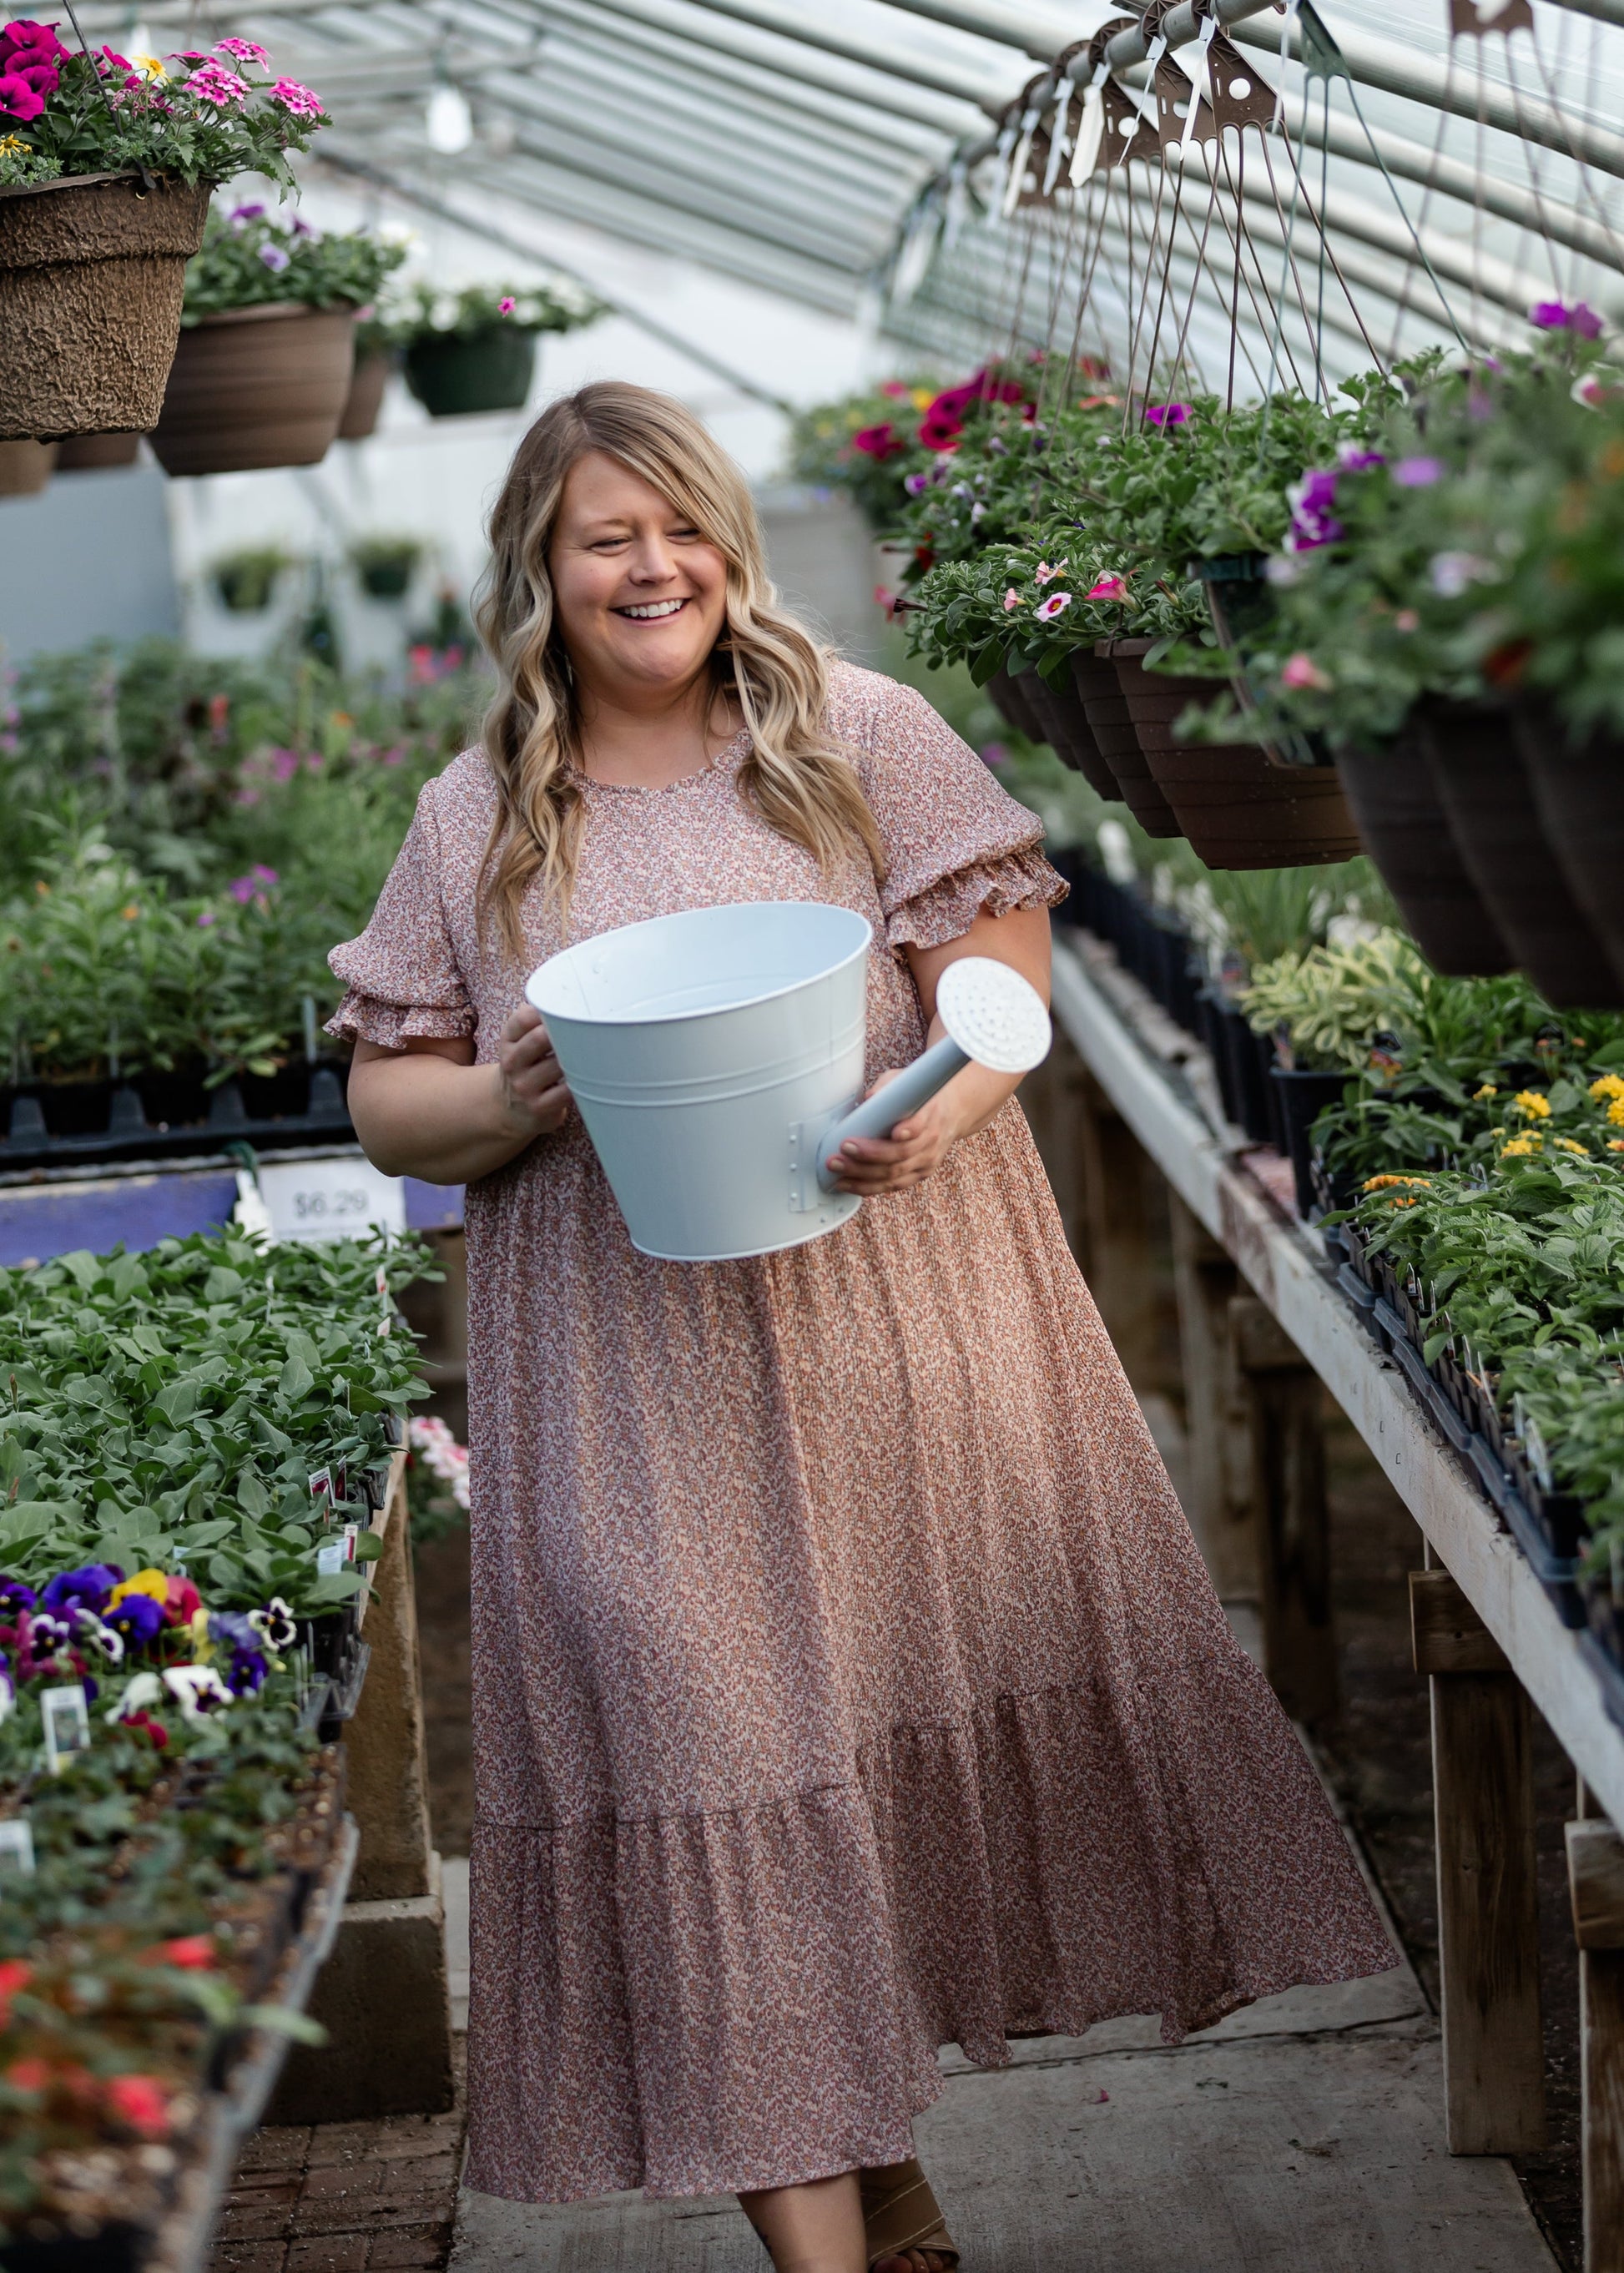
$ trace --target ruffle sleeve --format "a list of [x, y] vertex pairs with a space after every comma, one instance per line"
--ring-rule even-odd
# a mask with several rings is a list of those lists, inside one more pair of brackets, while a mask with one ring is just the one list
[[1001, 917], [1019, 909], [1055, 906], [1070, 889], [1038, 850], [1044, 832], [1040, 818], [999, 787], [988, 767], [916, 691], [886, 680], [862, 739], [868, 749], [863, 782], [884, 846], [888, 870], [880, 892], [890, 947], [938, 947], [963, 935], [981, 913]]
[[414, 819], [363, 934], [330, 952], [328, 964], [347, 990], [326, 1031], [342, 1039], [360, 1039], [398, 1049], [411, 1039], [457, 1039], [473, 1034], [478, 1019], [462, 976], [444, 906], [440, 835], [435, 804], [436, 782], [429, 781], [419, 794]]

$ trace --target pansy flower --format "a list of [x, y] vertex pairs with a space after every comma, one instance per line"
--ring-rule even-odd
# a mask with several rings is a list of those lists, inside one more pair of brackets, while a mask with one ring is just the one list
[[83, 1607], [100, 1612], [105, 1606], [113, 1589], [123, 1580], [124, 1574], [121, 1567], [109, 1564], [93, 1564], [55, 1576], [49, 1581], [40, 1598], [41, 1607], [47, 1611], [59, 1611], [71, 1608]]

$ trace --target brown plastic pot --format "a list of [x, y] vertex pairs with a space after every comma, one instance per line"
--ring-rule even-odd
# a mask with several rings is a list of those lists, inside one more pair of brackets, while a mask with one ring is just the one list
[[1027, 739], [1035, 742], [1044, 739], [1041, 727], [1028, 699], [1027, 686], [1034, 674], [1027, 671], [1013, 676], [1006, 667], [1001, 667], [987, 683], [985, 692], [1007, 724]]
[[1448, 976], [1496, 975], [1511, 969], [1515, 957], [1456, 848], [1424, 746], [1415, 728], [1408, 725], [1389, 746], [1342, 752], [1337, 768], [1363, 844], [1429, 964]]
[[1056, 691], [1034, 671], [1022, 690], [1043, 728], [1041, 737], [1071, 770], [1080, 773], [1101, 796], [1115, 799], [1120, 795], [1114, 772], [1101, 754], [1080, 701], [1072, 686]]
[[39, 494], [48, 486], [57, 461], [58, 446], [29, 439], [0, 439], [0, 497]]
[[376, 429], [388, 379], [396, 358], [387, 350], [370, 352], [357, 356], [338, 427], [338, 439], [354, 441], [369, 438]]
[[0, 191], [0, 438], [27, 438], [148, 431], [157, 420], [178, 335], [186, 260], [199, 249], [211, 189], [163, 181], [147, 191], [137, 176], [102, 174]]
[[66, 438], [60, 446], [56, 469], [59, 473], [124, 468], [137, 463], [141, 435], [131, 432], [72, 436]]
[[1486, 702], [1467, 704], [1428, 697], [1417, 706], [1416, 721], [1455, 846], [1516, 962], [1550, 1001], [1561, 1008], [1624, 1008], [1624, 990], [1601, 938], [1575, 899], [1563, 869], [1545, 836], [1539, 813], [1507, 709]]
[[1171, 839], [1183, 833], [1171, 806], [1146, 762], [1129, 707], [1126, 686], [1135, 677], [1144, 676], [1139, 659], [1153, 642], [1146, 639], [1098, 641], [1093, 655], [1074, 649], [1071, 659], [1074, 683], [1099, 750], [1116, 784], [1116, 796], [1127, 805], [1136, 822], [1153, 838]]
[[350, 385], [356, 311], [350, 307], [317, 309], [293, 303], [281, 303], [209, 315], [182, 334], [162, 413], [149, 440], [162, 467], [174, 476], [318, 463], [335, 439]]
[[[1211, 697], [1214, 682], [1195, 676], [1149, 671], [1118, 642], [1114, 656], [1143, 758], [1192, 847], [1204, 862], [1215, 868], [1255, 870], [1321, 864], [1346, 859], [1360, 851], [1360, 839], [1333, 766], [1280, 766], [1255, 744], [1183, 744], [1175, 734], [1176, 721], [1191, 702]], [[1142, 654], [1150, 642], [1133, 641]]]
[[1615, 975], [1624, 983], [1624, 741], [1609, 731], [1597, 731], [1575, 742], [1550, 703], [1545, 698], [1527, 698], [1512, 707], [1513, 729], [1544, 833], [1577, 903], [1605, 948]]

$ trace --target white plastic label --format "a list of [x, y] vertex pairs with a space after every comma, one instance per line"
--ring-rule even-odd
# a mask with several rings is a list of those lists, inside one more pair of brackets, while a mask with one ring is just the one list
[[269, 1213], [273, 1237], [279, 1242], [323, 1242], [359, 1235], [371, 1227], [398, 1235], [405, 1230], [403, 1181], [383, 1174], [362, 1157], [320, 1155], [303, 1159], [261, 1163], [259, 1173], [260, 1192]]

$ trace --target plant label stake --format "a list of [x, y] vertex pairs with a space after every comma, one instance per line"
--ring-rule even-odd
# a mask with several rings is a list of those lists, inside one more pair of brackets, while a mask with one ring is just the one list
[[48, 1770], [54, 1775], [61, 1774], [65, 1760], [78, 1752], [88, 1748], [91, 1741], [86, 1702], [83, 1684], [76, 1683], [47, 1688], [41, 1692], [41, 1702]]
[[9, 1879], [33, 1877], [35, 1873], [35, 1858], [31, 1827], [26, 1819], [19, 1818], [0, 1822], [0, 1885]]

